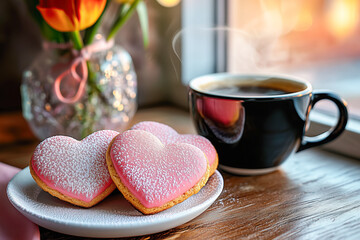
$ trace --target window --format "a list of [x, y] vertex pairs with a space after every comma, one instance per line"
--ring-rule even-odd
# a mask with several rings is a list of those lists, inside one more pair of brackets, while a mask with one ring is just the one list
[[[325, 147], [356, 157], [360, 159], [360, 150], [358, 146], [360, 142], [360, 1], [326, 0], [216, 0], [182, 0], [182, 25], [183, 29], [180, 35], [181, 42], [182, 80], [185, 84], [193, 78], [200, 75], [224, 71], [241, 73], [260, 71], [292, 74], [303, 77], [310, 81], [315, 89], [327, 89], [335, 91], [348, 102], [350, 118], [346, 132], [339, 138]], [[328, 103], [317, 104], [310, 116], [312, 123], [309, 131], [310, 135], [327, 129], [333, 125], [336, 113], [335, 109]]]

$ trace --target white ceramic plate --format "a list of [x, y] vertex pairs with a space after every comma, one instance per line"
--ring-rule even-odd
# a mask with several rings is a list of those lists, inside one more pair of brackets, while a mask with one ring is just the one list
[[9, 182], [7, 190], [8, 197], [10, 201], [22, 214], [35, 223], [48, 229], [66, 234], [85, 237], [126, 237], [152, 234], [170, 229], [185, 223], [196, 217], [206, 210], [217, 198], [220, 194], [223, 188], [223, 179], [220, 173], [216, 171], [206, 184], [200, 191], [183, 202], [171, 208], [159, 213], [152, 215], [144, 215], [131, 206], [122, 196], [117, 190], [103, 201], [94, 207], [87, 209], [71, 205], [56, 198], [45, 192], [36, 184], [31, 175], [28, 167], [20, 172]]

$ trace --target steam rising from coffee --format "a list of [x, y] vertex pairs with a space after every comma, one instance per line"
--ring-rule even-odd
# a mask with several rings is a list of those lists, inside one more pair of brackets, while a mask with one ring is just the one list
[[[202, 75], [218, 72], [247, 73], [251, 72], [253, 73], [267, 71], [274, 71], [276, 66], [270, 63], [274, 62], [276, 56], [272, 55], [278, 36], [274, 37], [266, 36], [253, 36], [245, 31], [221, 27], [222, 28], [201, 28], [183, 29], [176, 35], [173, 41], [173, 49], [176, 55], [182, 64], [182, 73], [184, 82], [186, 83], [193, 78]], [[218, 67], [223, 65], [222, 69]]]
[[[271, 72], [278, 73], [284, 73], [280, 69], [285, 60], [289, 59], [289, 53], [285, 43], [280, 38], [295, 28], [298, 18], [296, 11], [300, 3], [298, 0], [290, 1], [271, 1], [260, 0], [258, 1], [250, 1], [243, 8], [252, 7], [252, 11], [255, 11], [257, 16], [252, 18], [245, 18], [248, 16], [241, 16], [235, 19], [243, 24], [234, 23], [229, 25], [235, 26], [237, 28], [221, 27], [208, 28], [192, 27], [183, 29], [175, 35], [172, 46], [174, 52], [182, 64], [182, 79], [185, 84], [195, 77], [202, 75], [218, 72], [245, 73]], [[254, 6], [254, 2], [259, 5]]]

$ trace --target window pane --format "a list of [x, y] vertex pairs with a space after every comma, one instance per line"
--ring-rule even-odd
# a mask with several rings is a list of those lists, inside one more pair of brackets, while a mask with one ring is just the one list
[[[238, 33], [231, 32], [229, 41], [227, 70], [232, 72], [259, 71], [289, 73], [304, 77], [312, 83], [315, 89], [329, 89], [335, 91], [348, 101], [350, 114], [354, 117], [360, 117], [360, 27], [359, 23], [360, 15], [360, 1], [354, 0], [265, 0], [228, 0], [228, 20], [230, 29], [242, 30], [242, 36]], [[318, 106], [324, 108], [328, 106]]]

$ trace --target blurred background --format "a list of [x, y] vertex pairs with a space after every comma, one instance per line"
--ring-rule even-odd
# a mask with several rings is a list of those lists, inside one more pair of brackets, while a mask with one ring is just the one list
[[[181, 5], [172, 1], [160, 0], [158, 1], [146, 1], [148, 9], [150, 33], [150, 46], [145, 50], [143, 44], [138, 19], [135, 15], [127, 22], [116, 37], [116, 42], [123, 46], [132, 56], [138, 77], [139, 85], [139, 97], [138, 101], [141, 106], [152, 105], [166, 100], [166, 94], [165, 89], [167, 89], [169, 74], [167, 69], [172, 70], [172, 66], [169, 60], [171, 52], [171, 42], [174, 35], [180, 28], [180, 12]], [[31, 62], [42, 51], [42, 38], [37, 25], [28, 12], [25, 3], [26, 0], [5, 0], [0, 2], [0, 69], [1, 73], [0, 80], [0, 112], [9, 111], [21, 111], [20, 85], [23, 71], [30, 66]], [[107, 27], [105, 22], [103, 28]]]

